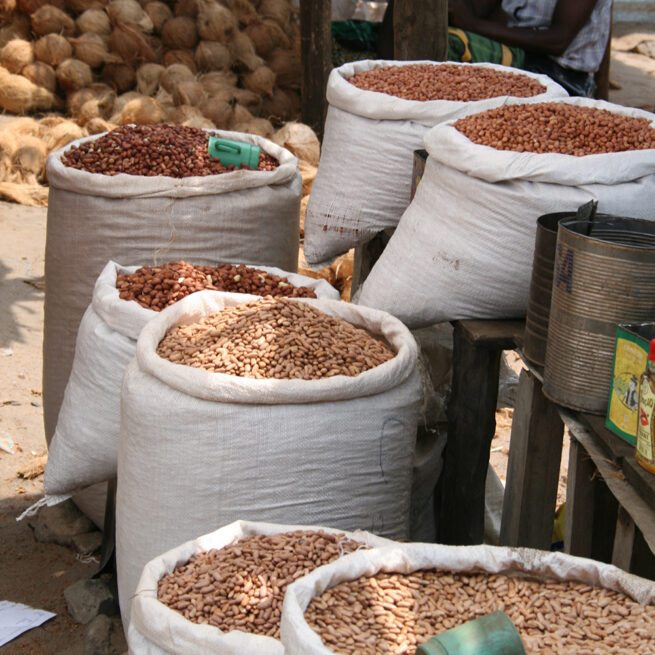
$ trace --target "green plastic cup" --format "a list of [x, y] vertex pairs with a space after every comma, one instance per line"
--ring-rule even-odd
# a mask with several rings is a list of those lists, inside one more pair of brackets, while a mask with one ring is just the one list
[[519, 634], [513, 623], [503, 611], [496, 611], [489, 614], [467, 622], [432, 638], [417, 648], [416, 655], [527, 655]]
[[209, 136], [208, 152], [212, 158], [218, 158], [224, 166], [232, 165], [238, 167], [242, 165], [246, 165], [254, 169], [258, 167], [260, 156], [260, 147], [254, 144]]

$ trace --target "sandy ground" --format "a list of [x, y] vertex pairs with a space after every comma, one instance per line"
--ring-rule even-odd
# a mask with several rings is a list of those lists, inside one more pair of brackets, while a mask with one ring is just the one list
[[[0, 368], [0, 440], [7, 435], [14, 443], [13, 455], [0, 449], [0, 600], [8, 600], [55, 612], [58, 616], [41, 627], [28, 632], [0, 649], [1, 655], [25, 655], [29, 653], [48, 655], [77, 655], [83, 653], [84, 627], [74, 623], [67, 614], [62, 592], [77, 580], [88, 578], [95, 570], [96, 564], [82, 562], [71, 549], [49, 544], [37, 544], [26, 521], [16, 522], [15, 517], [42, 495], [42, 475], [28, 480], [29, 469], [41, 464], [47, 449], [43, 432], [41, 400], [41, 356], [44, 294], [41, 279], [44, 263], [46, 211], [0, 202]], [[655, 104], [655, 60], [634, 50], [642, 42], [655, 39], [655, 26], [616, 25], [614, 31], [610, 101], [653, 111]], [[500, 409], [497, 416], [498, 431], [492, 446], [492, 463], [502, 481], [505, 477], [512, 409]], [[566, 477], [566, 449], [563, 460], [559, 502], [563, 502]], [[518, 358], [510, 355], [509, 364], [516, 370], [521, 369]]]

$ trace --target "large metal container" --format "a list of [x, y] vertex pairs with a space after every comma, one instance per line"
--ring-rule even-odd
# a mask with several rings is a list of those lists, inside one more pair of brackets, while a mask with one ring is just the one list
[[549, 321], [543, 389], [546, 396], [557, 403], [574, 409], [597, 414], [605, 414], [609, 397], [616, 330], [618, 322], [639, 322], [655, 320], [655, 222], [633, 218], [605, 217], [601, 220], [564, 219], [559, 222]]

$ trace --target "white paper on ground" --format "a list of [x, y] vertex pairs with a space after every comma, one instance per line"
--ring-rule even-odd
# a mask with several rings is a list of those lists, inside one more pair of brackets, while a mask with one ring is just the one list
[[34, 609], [25, 605], [8, 601], [0, 601], [0, 647], [8, 643], [23, 633], [31, 629], [39, 626], [51, 618], [57, 615], [47, 611]]

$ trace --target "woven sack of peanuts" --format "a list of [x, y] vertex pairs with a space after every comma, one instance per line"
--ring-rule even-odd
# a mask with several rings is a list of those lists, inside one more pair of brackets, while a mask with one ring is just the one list
[[[527, 310], [537, 219], [546, 213], [575, 210], [592, 199], [598, 201], [599, 212], [654, 220], [655, 190], [655, 115], [646, 111], [583, 98], [566, 98], [540, 104], [507, 106], [437, 126], [424, 139], [429, 155], [417, 192], [385, 249], [362, 286], [356, 302], [391, 312], [412, 328], [456, 319], [524, 317]], [[483, 131], [493, 132], [491, 146], [472, 140]], [[578, 143], [577, 134], [585, 147], [570, 154], [560, 152]], [[551, 121], [563, 123], [563, 131], [550, 133]], [[500, 149], [504, 138], [512, 148], [522, 148], [526, 151]], [[615, 138], [624, 150], [611, 152]], [[533, 139], [541, 151], [528, 151]], [[470, 138], [462, 131], [470, 128], [474, 136]], [[524, 144], [517, 145], [516, 138], [526, 139]]]
[[[242, 655], [246, 653], [255, 653], [263, 655], [282, 655], [284, 650], [279, 639], [247, 629], [239, 630], [226, 630], [214, 625], [201, 625], [159, 600], [158, 585], [163, 578], [199, 554], [229, 546], [242, 539], [258, 535], [272, 536], [291, 532], [304, 531], [337, 534], [368, 547], [390, 546], [393, 542], [365, 531], [345, 532], [323, 527], [276, 524], [238, 520], [217, 530], [177, 546], [151, 560], [144, 566], [132, 603], [130, 624], [127, 636], [132, 655], [170, 655], [172, 646], [176, 655]], [[269, 580], [277, 571], [264, 571]]]
[[[259, 136], [234, 132], [212, 131], [216, 135], [255, 144], [280, 162], [274, 171], [238, 170], [227, 174], [177, 178], [164, 175], [149, 176], [127, 174], [109, 175], [94, 173], [64, 165], [62, 158], [74, 148], [104, 136], [99, 135], [76, 141], [50, 155], [47, 162], [47, 175], [50, 187], [45, 264], [48, 287], [45, 298], [43, 399], [47, 441], [52, 438], [74, 355], [75, 338], [82, 315], [90, 303], [96, 278], [110, 259], [129, 265], [193, 258], [194, 263], [205, 264], [221, 261], [278, 267], [286, 271], [297, 272], [297, 255], [299, 244], [299, 218], [302, 184], [297, 158], [287, 150]], [[170, 158], [179, 157], [179, 149], [187, 156], [182, 144], [170, 144]]]
[[[129, 606], [141, 569], [149, 559], [188, 539], [237, 519], [329, 525], [342, 530], [365, 529], [389, 538], [408, 538], [413, 454], [422, 393], [415, 340], [405, 326], [391, 315], [333, 300], [283, 299], [292, 306], [277, 318], [263, 318], [249, 325], [259, 306], [272, 313], [265, 298], [243, 307], [237, 298], [202, 290], [165, 309], [141, 330], [135, 356], [126, 369], [121, 391], [121, 418], [118, 457], [117, 525], [117, 564], [120, 605], [123, 620], [129, 619]], [[279, 351], [283, 361], [290, 359], [291, 348], [301, 348], [305, 338], [320, 347], [341, 352], [344, 357], [358, 348], [357, 339], [378, 344], [396, 355], [358, 374], [307, 378], [257, 378], [211, 371], [201, 366], [181, 365], [184, 356], [201, 349], [184, 345], [186, 335], [205, 320], [205, 336], [221, 340], [232, 323], [243, 332], [209, 350], [248, 343], [252, 336], [264, 348], [259, 364]], [[280, 324], [286, 329], [285, 345], [277, 337], [272, 351], [263, 344], [272, 330], [280, 334]], [[256, 366], [255, 358], [237, 361], [230, 357], [228, 366]], [[345, 325], [347, 330], [363, 329], [347, 340], [337, 331]], [[210, 320], [231, 317], [222, 328]], [[328, 334], [325, 324], [336, 326]]]
[[[44, 477], [44, 491], [50, 502], [56, 502], [64, 495], [116, 476], [120, 410], [120, 387], [125, 368], [135, 354], [138, 335], [143, 327], [158, 312], [146, 306], [153, 296], [140, 295], [140, 301], [121, 299], [116, 280], [120, 276], [126, 281], [142, 268], [135, 266], [124, 267], [110, 260], [97, 279], [92, 300], [81, 321], [77, 335], [74, 360], [53, 438], [49, 447], [49, 455]], [[325, 281], [283, 271], [274, 267], [226, 267], [240, 271], [235, 288], [249, 269], [255, 279], [271, 279], [276, 285], [278, 277], [285, 291], [299, 288], [304, 291], [311, 290], [316, 297], [339, 300], [339, 292]], [[161, 285], [161, 276], [175, 274], [178, 285], [187, 283], [177, 278], [192, 267], [167, 265], [154, 270], [152, 274]], [[163, 302], [172, 302], [181, 291], [170, 290]], [[242, 300], [254, 299], [253, 294], [231, 293]], [[214, 284], [221, 284], [214, 273]], [[200, 269], [197, 274], [201, 281], [203, 273]]]
[[[655, 583], [605, 563], [555, 552], [492, 546], [447, 546], [435, 544], [408, 543], [350, 554], [311, 572], [287, 588], [281, 617], [281, 638], [287, 655], [325, 655], [343, 651], [338, 645], [348, 643], [348, 652], [384, 653], [389, 652], [413, 654], [417, 645], [448, 629], [497, 610], [504, 611], [516, 626], [528, 653], [550, 654], [582, 652], [598, 655], [620, 652], [651, 652], [655, 646], [655, 634], [652, 629], [655, 612]], [[321, 631], [318, 621], [330, 628]]]
[[[493, 64], [459, 64], [422, 61], [404, 62], [398, 61], [370, 60], [348, 63], [332, 71], [328, 80], [327, 91], [328, 109], [318, 171], [308, 203], [305, 221], [304, 255], [309, 264], [320, 268], [348, 250], [369, 240], [378, 232], [395, 227], [410, 201], [413, 150], [424, 148], [424, 136], [429, 129], [442, 122], [478, 111], [512, 102], [528, 102], [567, 95], [566, 91], [547, 77], [526, 72], [516, 75], [516, 70]], [[392, 90], [382, 93], [360, 88], [349, 81], [354, 75], [375, 73], [380, 70], [406, 70], [405, 66], [426, 66], [444, 71], [458, 70], [507, 75], [540, 85], [537, 95], [525, 98], [504, 95], [472, 101], [460, 100], [410, 100], [392, 95]], [[395, 80], [398, 94], [409, 85], [409, 80]], [[436, 94], [447, 84], [437, 81]], [[487, 95], [490, 84], [485, 84], [480, 94]]]

